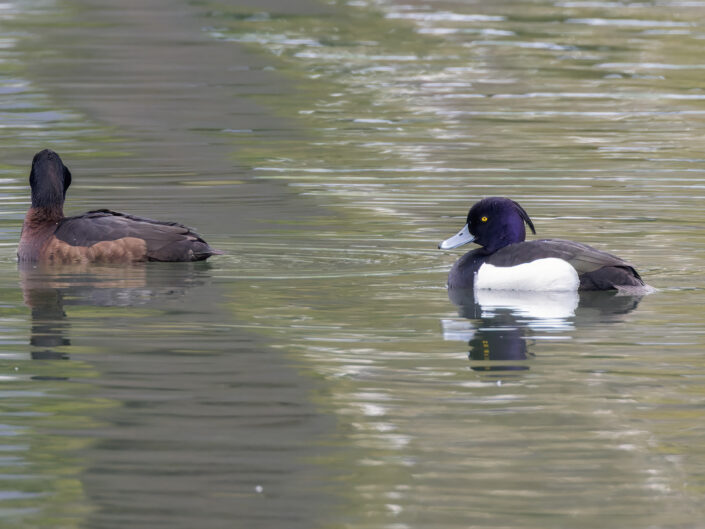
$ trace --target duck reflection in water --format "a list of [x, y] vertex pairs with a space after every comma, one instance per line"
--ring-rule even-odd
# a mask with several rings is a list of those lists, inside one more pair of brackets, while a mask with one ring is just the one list
[[568, 333], [578, 326], [606, 324], [617, 322], [623, 315], [635, 310], [641, 299], [642, 295], [630, 295], [613, 291], [569, 291], [549, 292], [449, 289], [449, 299], [459, 308], [459, 315], [465, 320], [442, 320], [444, 339], [467, 341], [470, 347], [469, 356], [472, 370], [489, 371], [518, 371], [530, 369], [526, 362], [533, 354], [529, 349], [541, 340], [542, 334]]
[[90, 266], [78, 264], [62, 266], [42, 267], [21, 263], [19, 267], [20, 279], [24, 303], [31, 309], [32, 321], [30, 341], [32, 359], [46, 360], [69, 359], [67, 347], [71, 345], [69, 334], [70, 325], [65, 306], [119, 307], [144, 306], [161, 299], [182, 297], [188, 288], [204, 283], [208, 275], [206, 271], [211, 267], [206, 262], [182, 264], [163, 263], [137, 264], [129, 266]]

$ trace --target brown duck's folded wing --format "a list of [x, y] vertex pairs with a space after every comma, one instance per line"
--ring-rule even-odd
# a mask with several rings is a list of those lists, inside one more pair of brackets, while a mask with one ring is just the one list
[[499, 250], [488, 258], [487, 263], [497, 266], [513, 266], [543, 258], [554, 257], [567, 261], [575, 268], [579, 275], [596, 271], [605, 267], [617, 267], [629, 269], [639, 278], [638, 274], [632, 265], [616, 256], [596, 249], [587, 245], [571, 241], [559, 239], [539, 239], [510, 245]]
[[90, 247], [98, 243], [128, 238], [143, 240], [146, 248], [144, 259], [155, 261], [192, 261], [205, 259], [211, 255], [221, 253], [212, 248], [195, 232], [186, 226], [172, 222], [164, 222], [102, 209], [88, 212], [82, 215], [62, 219], [55, 232], [56, 238], [72, 246]]

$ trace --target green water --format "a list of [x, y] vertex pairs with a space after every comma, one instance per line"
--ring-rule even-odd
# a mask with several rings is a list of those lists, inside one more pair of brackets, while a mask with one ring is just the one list
[[[35, 0], [0, 4], [0, 200], [0, 327], [0, 525], [4, 527], [119, 527], [590, 528], [697, 527], [703, 517], [701, 494], [705, 486], [703, 261], [705, 92], [702, 80], [705, 2], [530, 2], [394, 1], [124, 2]], [[492, 195], [510, 196], [527, 208], [541, 237], [571, 238], [630, 259], [657, 292], [647, 296], [504, 294], [448, 300], [444, 278], [460, 251], [440, 252], [435, 245], [461, 228], [471, 202]], [[202, 263], [18, 271], [14, 254], [28, 198], [27, 176], [32, 155], [45, 146], [57, 150], [74, 173], [66, 213], [103, 207], [190, 224], [227, 255]]]

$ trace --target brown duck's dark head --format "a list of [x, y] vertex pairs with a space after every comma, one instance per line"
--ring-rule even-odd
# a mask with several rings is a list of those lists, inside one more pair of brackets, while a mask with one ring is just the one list
[[29, 181], [31, 188], [32, 208], [52, 208], [61, 207], [65, 199], [66, 191], [71, 183], [71, 174], [69, 170], [63, 163], [58, 154], [47, 149], [38, 152], [33, 158]]

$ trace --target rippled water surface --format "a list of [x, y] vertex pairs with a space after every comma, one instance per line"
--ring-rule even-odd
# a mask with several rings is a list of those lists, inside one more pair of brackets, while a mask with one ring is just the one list
[[[698, 527], [705, 512], [705, 379], [703, 295], [705, 166], [704, 2], [484, 1], [182, 1], [30, 0], [0, 3], [0, 200], [0, 326], [0, 525], [4, 527], [150, 527], [589, 528]], [[462, 251], [440, 252], [436, 243], [459, 230], [472, 201], [492, 195], [510, 196], [527, 208], [541, 237], [571, 238], [631, 260], [657, 292], [642, 297], [608, 294], [446, 293], [445, 274]], [[188, 223], [227, 254], [204, 263], [18, 270], [14, 255], [28, 196], [27, 178], [32, 154], [45, 146], [57, 150], [74, 173], [66, 213], [102, 207]]]

